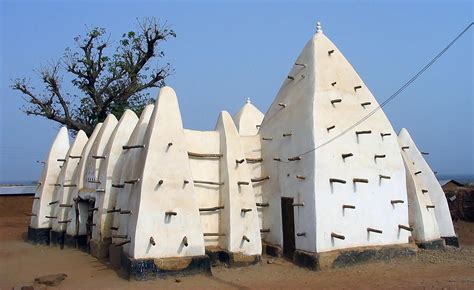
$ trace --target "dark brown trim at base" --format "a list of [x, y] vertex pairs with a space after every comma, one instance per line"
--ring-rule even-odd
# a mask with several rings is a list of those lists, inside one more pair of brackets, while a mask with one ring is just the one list
[[80, 250], [88, 252], [89, 250], [89, 246], [87, 242], [87, 235], [73, 236], [66, 234], [65, 233], [64, 241], [64, 245], [68, 247], [81, 249]]
[[210, 248], [206, 248], [206, 254], [209, 258], [212, 266], [223, 265], [230, 267], [243, 267], [257, 264], [261, 262], [261, 255], [246, 255], [239, 253], [235, 253], [219, 248], [212, 248], [208, 247]]
[[403, 246], [393, 246], [369, 247], [346, 249], [320, 253], [316, 253], [298, 250], [296, 250], [293, 257], [293, 261], [296, 265], [307, 268], [314, 271], [323, 270], [333, 268], [340, 268], [354, 265], [370, 261], [389, 260], [396, 257], [407, 257], [416, 256], [417, 248], [408, 244]]
[[109, 261], [111, 265], [114, 269], [120, 269], [121, 265], [121, 258], [123, 250], [123, 247], [121, 246], [115, 246], [114, 244], [110, 244], [109, 249]]
[[60, 246], [61, 248], [64, 246], [65, 232], [59, 232], [51, 230], [50, 233], [50, 245], [55, 246]]
[[106, 238], [102, 241], [97, 241], [91, 240], [90, 243], [90, 254], [95, 257], [99, 259], [107, 258], [109, 255], [109, 247], [111, 244], [111, 238]]
[[282, 257], [283, 255], [283, 249], [279, 246], [268, 243], [264, 242], [266, 243], [262, 243], [262, 252], [268, 255], [276, 257]]
[[51, 228], [33, 228], [29, 225], [27, 235], [27, 240], [32, 243], [35, 244], [49, 245], [50, 243], [50, 234]]
[[185, 276], [197, 274], [203, 274], [212, 275], [209, 257], [205, 255], [201, 256], [186, 257], [180, 258], [152, 259], [134, 259], [129, 257], [124, 253], [121, 254], [121, 266], [124, 271], [127, 278], [131, 280], [148, 280], [160, 278], [164, 278], [170, 276]]
[[442, 239], [437, 239], [433, 240], [424, 242], [418, 242], [416, 243], [419, 248], [429, 250], [435, 250], [444, 249], [446, 246], [445, 241]]
[[450, 246], [460, 248], [459, 241], [458, 237], [454, 236], [450, 236], [452, 237], [442, 237], [442, 239], [444, 239], [446, 246]]

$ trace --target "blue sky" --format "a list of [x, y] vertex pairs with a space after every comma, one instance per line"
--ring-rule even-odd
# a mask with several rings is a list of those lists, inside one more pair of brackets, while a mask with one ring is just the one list
[[[58, 127], [55, 123], [38, 117], [27, 117], [19, 109], [23, 103], [21, 96], [9, 88], [12, 78], [29, 77], [33, 86], [41, 88], [34, 70], [61, 56], [65, 48], [74, 46], [73, 36], [84, 33], [87, 27], [99, 26], [108, 29], [112, 41], [118, 40], [121, 34], [135, 28], [137, 18], [154, 17], [167, 21], [177, 33], [177, 37], [164, 45], [167, 61], [173, 65], [176, 73], [166, 81], [178, 94], [185, 127], [203, 130], [213, 129], [220, 110], [226, 110], [233, 114], [243, 105], [248, 96], [261, 111], [266, 111], [295, 59], [315, 30], [316, 22], [321, 20], [324, 32], [341, 50], [380, 102], [387, 98], [424, 65], [458, 33], [474, 19], [474, 7], [472, 1], [400, 1], [396, 2], [378, 1], [357, 2], [353, 1], [129, 1], [78, 1], [72, 4], [59, 1], [1, 1], [0, 9], [0, 181], [36, 180], [42, 167], [34, 161], [44, 159]], [[473, 49], [474, 29], [470, 30], [446, 55], [401, 95], [384, 109], [396, 131], [404, 127], [408, 129], [420, 149], [432, 153], [427, 157], [432, 169], [442, 174], [474, 174], [474, 102]], [[150, 92], [155, 96], [157, 89]]]

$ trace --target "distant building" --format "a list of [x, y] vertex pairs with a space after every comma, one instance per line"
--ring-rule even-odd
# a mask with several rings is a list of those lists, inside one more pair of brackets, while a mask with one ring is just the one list
[[447, 180], [439, 180], [439, 182], [444, 191], [449, 190], [454, 190], [460, 187], [464, 187], [464, 184], [461, 183], [455, 180], [451, 179]]

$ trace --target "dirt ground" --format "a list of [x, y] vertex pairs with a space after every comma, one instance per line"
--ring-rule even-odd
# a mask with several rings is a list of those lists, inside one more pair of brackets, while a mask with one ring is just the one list
[[[316, 272], [300, 268], [284, 260], [265, 257], [260, 265], [243, 268], [230, 269], [222, 267], [212, 268], [213, 276], [200, 275], [141, 282], [124, 280], [104, 261], [100, 261], [79, 250], [54, 247], [32, 245], [24, 241], [29, 218], [21, 215], [18, 211], [24, 210], [24, 206], [5, 207], [6, 200], [0, 197], [0, 207], [4, 210], [0, 217], [0, 289], [11, 289], [15, 286], [31, 283], [38, 276], [59, 273], [65, 273], [69, 276], [58, 286], [49, 289], [207, 289], [307, 289], [311, 288], [328, 289], [392, 289], [396, 288], [413, 289], [474, 289], [474, 223], [460, 222], [456, 223], [456, 229], [461, 242], [461, 249], [451, 248], [440, 251], [426, 251], [420, 250], [415, 258], [401, 258], [386, 262], [372, 262], [347, 268]], [[273, 261], [269, 265], [268, 260]]]

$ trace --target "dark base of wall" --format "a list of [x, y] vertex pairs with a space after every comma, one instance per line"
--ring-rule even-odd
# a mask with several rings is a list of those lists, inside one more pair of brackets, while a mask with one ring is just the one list
[[65, 238], [65, 232], [59, 232], [51, 230], [50, 233], [50, 245], [55, 246], [59, 246], [62, 248], [64, 244]]
[[114, 244], [110, 244], [109, 249], [109, 261], [111, 265], [114, 269], [120, 269], [121, 265], [121, 258], [123, 250], [122, 251], [122, 246], [115, 246]]
[[64, 241], [64, 245], [69, 247], [76, 248], [80, 249], [87, 252], [89, 251], [89, 246], [87, 242], [87, 236], [85, 235], [77, 236], [73, 236], [66, 234], [65, 233]]
[[264, 242], [262, 244], [262, 252], [268, 255], [276, 257], [282, 257], [283, 255], [283, 249], [279, 246]]
[[91, 240], [90, 243], [90, 254], [95, 257], [99, 259], [107, 258], [109, 255], [109, 247], [111, 244], [111, 238], [107, 238], [102, 241], [97, 241]]
[[30, 243], [36, 244], [49, 245], [50, 241], [50, 234], [51, 228], [33, 228], [29, 226], [28, 228], [27, 239]]
[[127, 278], [133, 280], [149, 280], [159, 278], [164, 278], [170, 276], [184, 276], [196, 274], [205, 274], [212, 275], [209, 257], [205, 255], [200, 256], [177, 258], [153, 259], [134, 259], [129, 257], [124, 253], [121, 254], [121, 265]]
[[437, 239], [433, 240], [424, 242], [418, 242], [416, 243], [419, 248], [429, 250], [435, 250], [444, 249], [446, 246], [445, 241], [442, 239]]
[[223, 249], [219, 248], [210, 247], [206, 249], [206, 254], [209, 258], [212, 266], [221, 265], [225, 265], [229, 267], [243, 267], [257, 264], [261, 262], [261, 255], [246, 255], [239, 253], [233, 253]]
[[460, 247], [458, 237], [454, 236], [450, 237], [442, 237], [443, 240], [444, 238], [445, 243], [447, 246], [451, 246], [459, 248]]
[[333, 268], [340, 268], [354, 265], [370, 261], [387, 260], [397, 257], [406, 257], [415, 256], [417, 251], [416, 247], [408, 244], [401, 246], [397, 245], [391, 246], [369, 247], [338, 250], [329, 252], [315, 253], [297, 250], [294, 254], [293, 261], [296, 265], [310, 269], [315, 271]]

